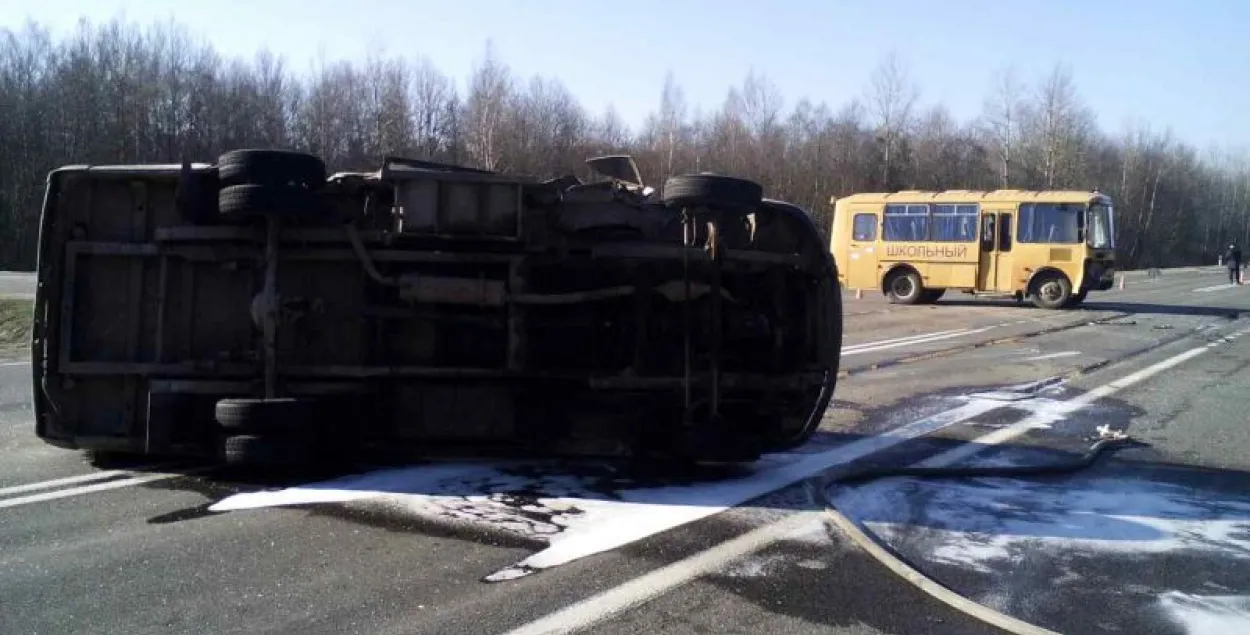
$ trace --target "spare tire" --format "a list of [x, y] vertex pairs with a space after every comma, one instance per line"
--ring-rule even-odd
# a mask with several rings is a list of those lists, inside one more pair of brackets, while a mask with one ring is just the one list
[[278, 438], [250, 435], [236, 435], [224, 438], [220, 447], [220, 459], [227, 467], [240, 468], [281, 469], [299, 469], [311, 467], [318, 458], [315, 445], [299, 438]]
[[756, 208], [763, 201], [763, 189], [760, 184], [746, 179], [710, 174], [671, 176], [665, 183], [661, 199], [664, 204], [674, 207], [697, 206], [743, 210]]
[[315, 401], [309, 399], [287, 398], [226, 398], [216, 402], [215, 417], [219, 425], [225, 430], [233, 434], [256, 434], [261, 435], [276, 434], [305, 433], [314, 434], [319, 431], [322, 412]]
[[223, 187], [243, 185], [293, 186], [316, 190], [325, 184], [327, 176], [325, 163], [316, 156], [304, 153], [284, 150], [262, 149], [244, 149], [227, 152], [218, 158], [218, 177]]

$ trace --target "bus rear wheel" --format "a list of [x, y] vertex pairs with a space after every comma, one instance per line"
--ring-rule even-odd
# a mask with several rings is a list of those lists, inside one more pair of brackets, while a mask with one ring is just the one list
[[1048, 309], [1057, 309], [1064, 308], [1072, 298], [1072, 285], [1064, 275], [1055, 273], [1049, 273], [1040, 275], [1033, 283], [1030, 294], [1032, 302], [1039, 308]]
[[891, 273], [885, 284], [885, 292], [889, 302], [896, 304], [918, 304], [922, 299], [926, 292], [918, 274], [911, 270], [902, 270]]

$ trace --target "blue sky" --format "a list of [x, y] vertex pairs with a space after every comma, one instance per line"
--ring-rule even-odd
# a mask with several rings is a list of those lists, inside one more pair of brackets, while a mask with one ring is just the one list
[[1060, 61], [1070, 66], [1083, 99], [1094, 108], [1103, 129], [1116, 133], [1130, 121], [1149, 121], [1204, 149], [1213, 146], [1249, 149], [1250, 57], [1250, 3], [1233, 0], [996, 0], [777, 0], [770, 2], [687, 0], [604, 3], [558, 0], [483, 0], [455, 2], [418, 0], [2, 0], [0, 26], [19, 27], [28, 17], [56, 31], [69, 30], [80, 16], [100, 21], [120, 15], [138, 22], [173, 17], [229, 55], [249, 56], [264, 45], [302, 71], [320, 54], [329, 59], [360, 59], [369, 51], [429, 59], [443, 71], [461, 80], [482, 56], [488, 39], [517, 74], [558, 76], [593, 114], [610, 104], [633, 126], [657, 105], [665, 73], [672, 70], [692, 107], [719, 108], [730, 85], [739, 84], [751, 68], [766, 75], [785, 94], [787, 106], [804, 96], [836, 106], [863, 94], [875, 65], [894, 51], [921, 89], [921, 104], [944, 102], [960, 120], [978, 115], [996, 71], [1010, 66], [1030, 82]]

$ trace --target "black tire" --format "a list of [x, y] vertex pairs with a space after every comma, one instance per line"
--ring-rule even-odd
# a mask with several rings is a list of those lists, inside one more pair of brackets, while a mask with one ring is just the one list
[[918, 303], [922, 300], [926, 293], [919, 275], [914, 270], [905, 269], [892, 272], [886, 280], [885, 289], [885, 294], [889, 302], [894, 304], [913, 305]]
[[219, 214], [226, 217], [253, 216], [272, 214], [283, 216], [302, 217], [319, 215], [327, 213], [328, 207], [322, 199], [312, 192], [301, 188], [260, 185], [236, 185], [220, 189], [218, 204]]
[[672, 207], [693, 206], [704, 206], [721, 209], [752, 210], [763, 201], [763, 189], [761, 185], [749, 180], [710, 174], [672, 176], [665, 182], [661, 199], [664, 204]]
[[1051, 272], [1039, 275], [1030, 286], [1030, 298], [1034, 305], [1040, 308], [1052, 310], [1064, 308], [1072, 298], [1072, 290], [1071, 283], [1064, 274]]
[[936, 302], [944, 296], [946, 289], [926, 289], [923, 294], [921, 301], [926, 304], [931, 304]]
[[225, 153], [218, 158], [218, 177], [223, 187], [247, 185], [292, 186], [313, 190], [324, 186], [327, 177], [325, 164], [320, 158], [306, 153], [268, 149], [243, 149]]
[[314, 400], [289, 398], [260, 399], [252, 398], [227, 398], [216, 402], [215, 417], [221, 428], [231, 434], [243, 434], [313, 436], [319, 433], [324, 411]]
[[287, 438], [250, 435], [237, 435], [224, 438], [220, 460], [227, 466], [236, 468], [285, 469], [310, 467], [315, 461], [317, 455], [312, 444], [297, 438]]

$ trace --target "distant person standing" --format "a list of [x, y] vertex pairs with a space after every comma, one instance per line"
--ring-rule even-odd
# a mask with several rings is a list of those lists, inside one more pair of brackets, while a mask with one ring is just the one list
[[1240, 284], [1240, 274], [1242, 262], [1242, 257], [1240, 249], [1234, 244], [1230, 244], [1223, 257], [1226, 266], [1228, 270], [1229, 280], [1230, 284]]

